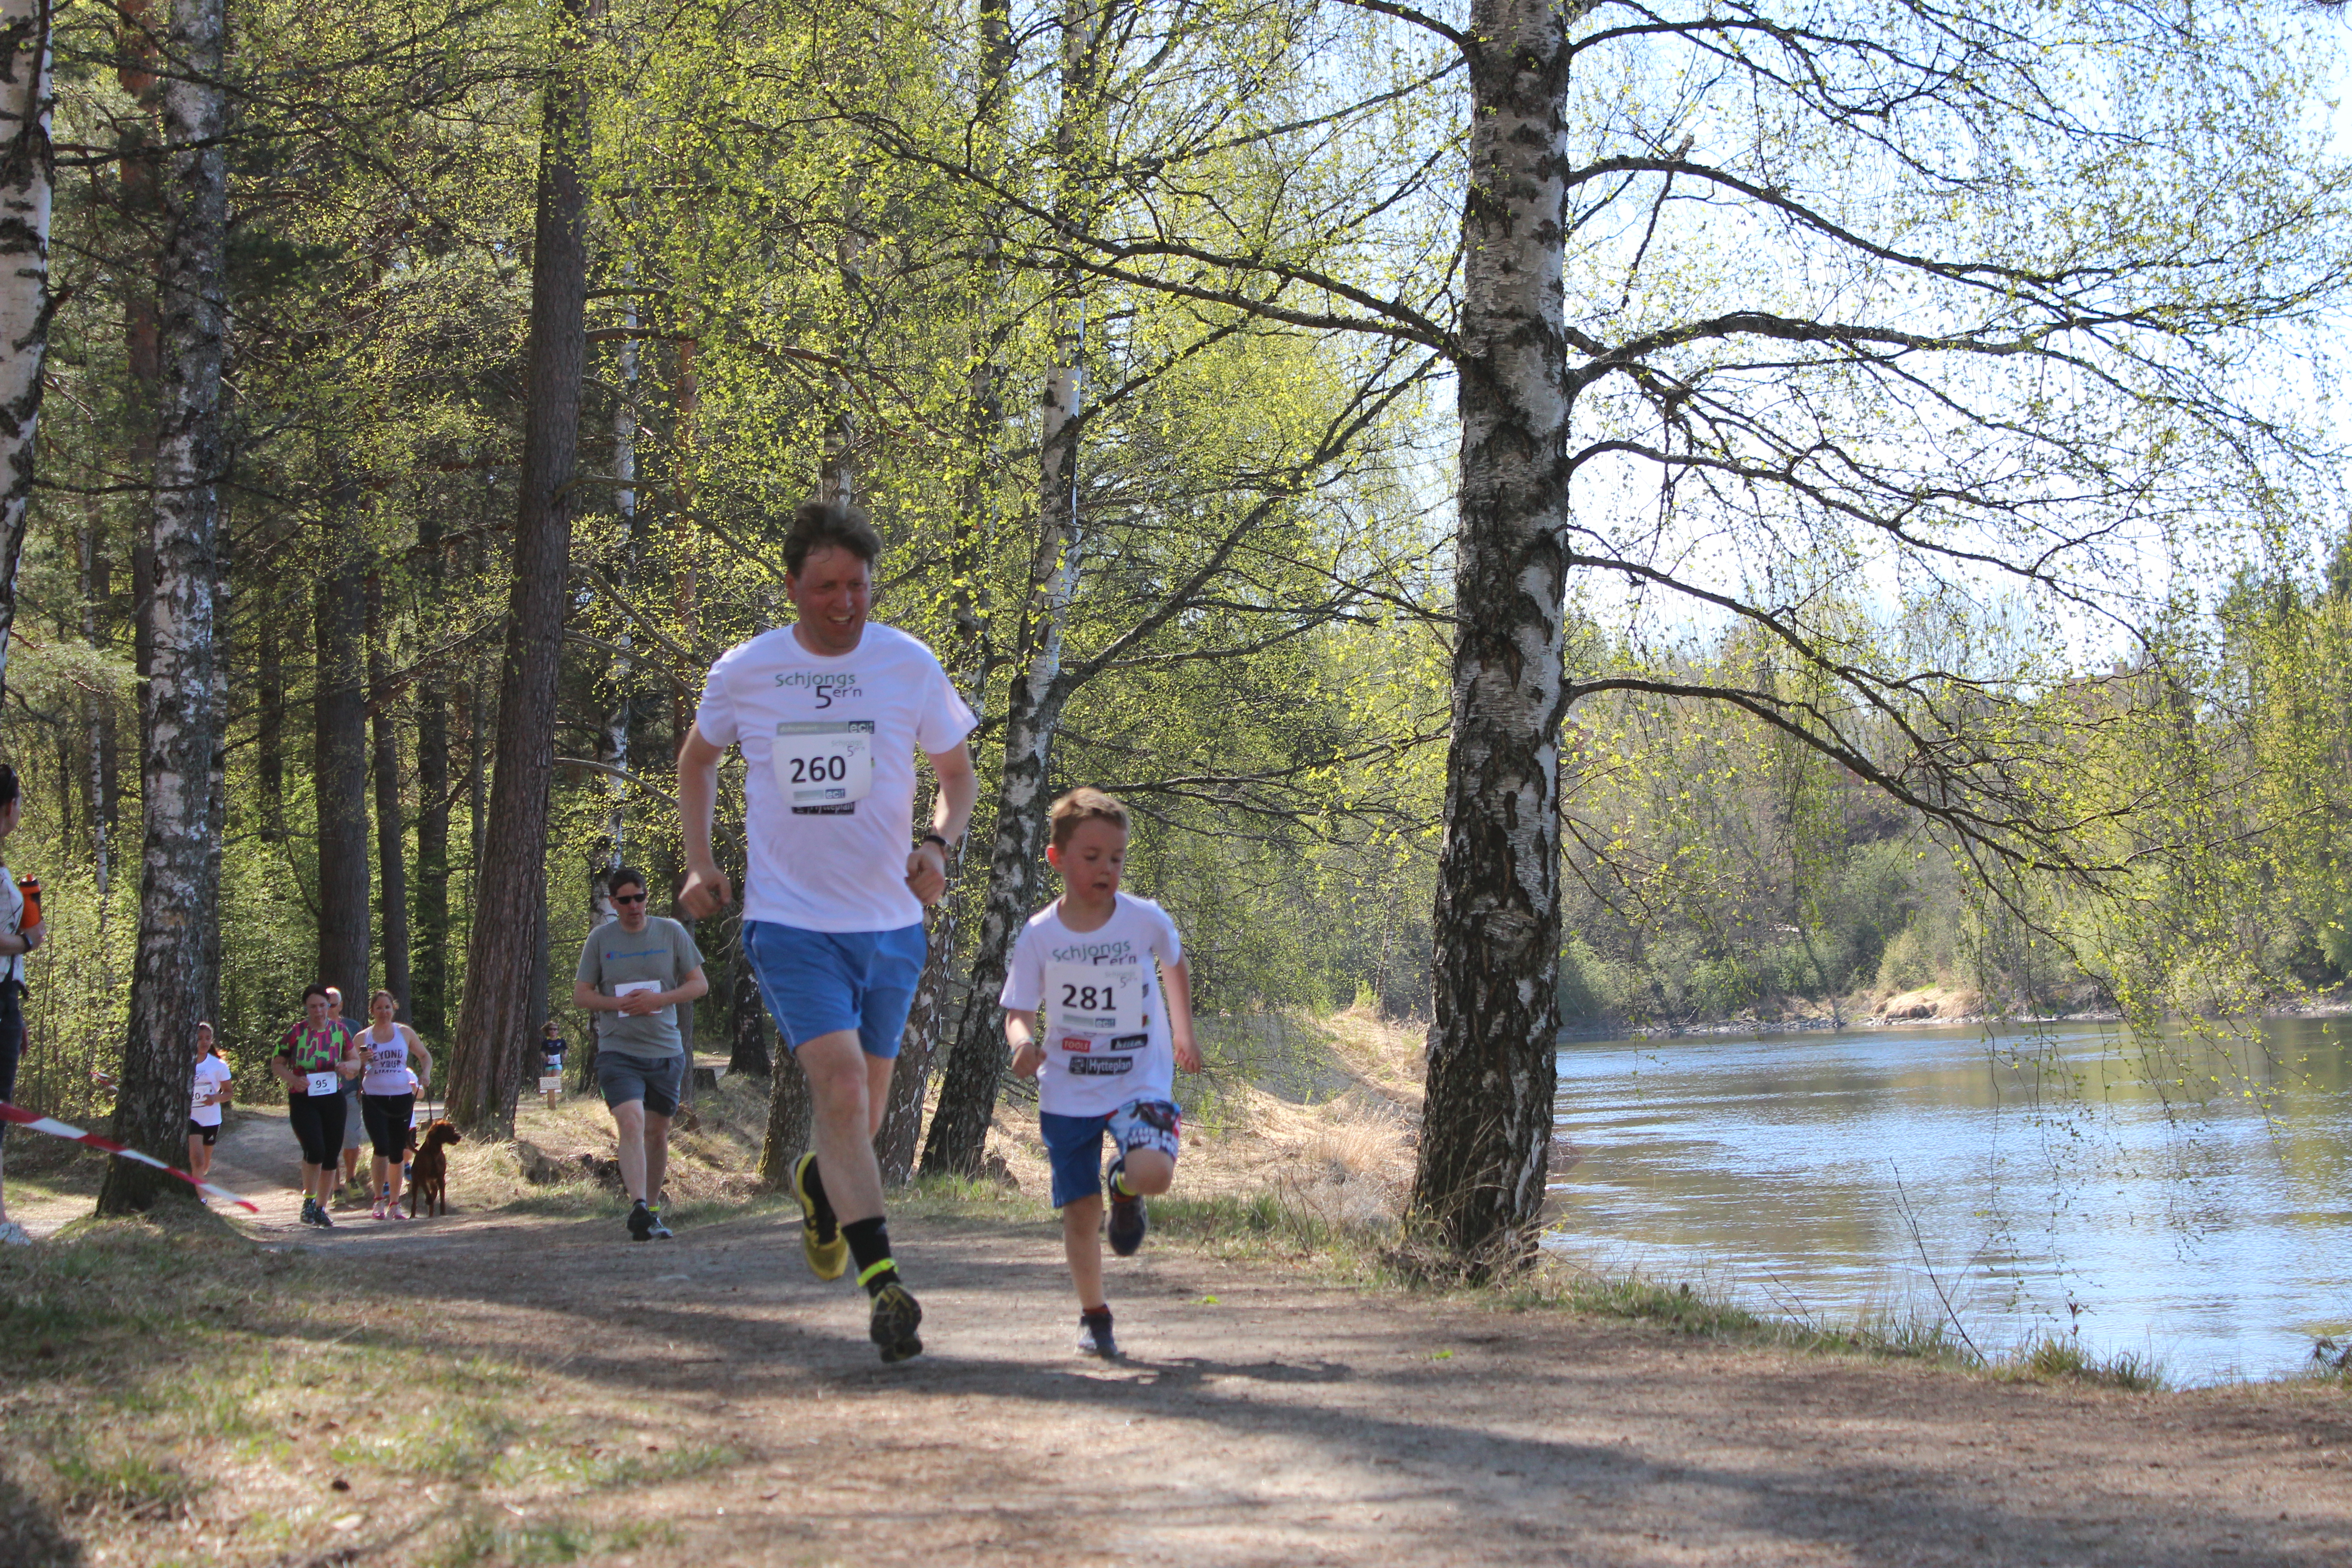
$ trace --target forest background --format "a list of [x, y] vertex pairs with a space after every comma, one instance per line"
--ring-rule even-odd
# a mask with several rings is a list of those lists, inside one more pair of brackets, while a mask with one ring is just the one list
[[[1558, 1018], [1595, 1027], [1688, 1022], [1812, 1004], [1846, 1016], [1931, 984], [1978, 992], [1990, 1010], [2234, 1011], [2343, 983], [2352, 965], [2352, 575], [2327, 374], [2351, 233], [2327, 125], [2336, 30], [2291, 6], [2201, 19], [2191, 6], [1768, 7], [1410, 7], [1268, 0], [1190, 5], [297, 0], [74, 3], [53, 12], [55, 193], [44, 396], [0, 731], [28, 793], [10, 865], [42, 877], [53, 938], [35, 964], [23, 1103], [89, 1120], [132, 1033], [162, 409], [167, 89], [199, 79], [218, 92], [227, 221], [219, 518], [218, 961], [194, 969], [247, 1099], [273, 1098], [262, 1061], [311, 980], [391, 989], [436, 1047], [458, 1025], [490, 828], [532, 390], [529, 344], [552, 155], [575, 169], [586, 279], [543, 889], [523, 1017], [566, 1016], [570, 966], [614, 864], [680, 876], [672, 759], [710, 660], [788, 615], [776, 540], [804, 495], [855, 500], [884, 528], [875, 614], [929, 641], [979, 711], [982, 801], [908, 1039], [908, 1102], [960, 1059], [983, 1106], [996, 1092], [994, 984], [1013, 914], [1043, 900], [1042, 805], [1073, 784], [1109, 787], [1138, 813], [1129, 881], [1175, 912], [1204, 1013], [1429, 1008], [1447, 947], [1433, 914], [1461, 749], [1465, 416], [1486, 363], [1454, 317], [1475, 304], [1480, 106], [1505, 97], [1472, 23], [1540, 21], [1579, 63], [1554, 101], [1576, 158], [1561, 282], [1586, 398], [1559, 624]], [[707, 921], [698, 1042], [766, 1072], [776, 1053], [727, 920]], [[190, 64], [174, 27], [208, 3], [227, 29], [217, 72]], [[721, 842], [740, 857], [740, 761], [723, 773]], [[904, 1115], [885, 1133], [902, 1174], [919, 1156]], [[507, 1089], [536, 1068], [517, 1028]]]

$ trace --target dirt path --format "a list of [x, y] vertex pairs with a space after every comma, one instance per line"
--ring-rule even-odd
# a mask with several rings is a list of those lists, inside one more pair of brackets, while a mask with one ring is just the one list
[[[681, 1477], [600, 1489], [486, 1476], [475, 1495], [502, 1521], [565, 1518], [598, 1532], [597, 1563], [1557, 1563], [1607, 1564], [2340, 1563], [2352, 1559], [2352, 1397], [2338, 1388], [2278, 1386], [2149, 1395], [2002, 1384], [1950, 1373], [1727, 1347], [1637, 1326], [1324, 1287], [1168, 1248], [1112, 1268], [1127, 1362], [1106, 1367], [1073, 1355], [1074, 1314], [1049, 1227], [965, 1217], [894, 1222], [899, 1253], [926, 1307], [928, 1355], [884, 1369], [864, 1339], [861, 1299], [806, 1275], [792, 1226], [760, 1215], [688, 1228], [671, 1244], [630, 1245], [617, 1224], [494, 1215], [395, 1226], [362, 1220], [321, 1236], [295, 1226], [290, 1173], [270, 1168], [270, 1122], [253, 1116], [224, 1144], [222, 1175], [266, 1205], [258, 1235], [348, 1256], [347, 1287], [382, 1343], [439, 1358], [480, 1352], [543, 1369], [542, 1401], [564, 1402], [629, 1451], [718, 1454]], [[447, 1491], [354, 1476], [346, 1549], [283, 1562], [402, 1562]]]

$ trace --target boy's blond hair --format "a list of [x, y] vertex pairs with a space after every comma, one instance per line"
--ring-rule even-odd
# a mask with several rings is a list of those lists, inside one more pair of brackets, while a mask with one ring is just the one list
[[1129, 831], [1129, 815], [1124, 805], [1103, 790], [1083, 785], [1064, 795], [1050, 807], [1051, 844], [1057, 850], [1063, 848], [1080, 825], [1089, 821], [1107, 821], [1116, 826], [1123, 834]]

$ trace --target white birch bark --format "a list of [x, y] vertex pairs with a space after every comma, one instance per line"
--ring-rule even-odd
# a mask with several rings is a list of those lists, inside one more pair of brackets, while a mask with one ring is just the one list
[[52, 300], [48, 277], [48, 246], [53, 190], [50, 134], [49, 0], [0, 0], [0, 691], [5, 691], [7, 653], [16, 605], [16, 567], [26, 531], [34, 478], [36, 439]]
[[[1079, 584], [1083, 559], [1078, 450], [1086, 382], [1086, 298], [1081, 276], [1073, 272], [1054, 307], [1054, 349], [1042, 396], [1038, 523], [1022, 629], [1021, 664], [1005, 710], [1005, 744], [990, 855], [988, 887], [967, 988], [922, 1158], [923, 1172], [977, 1175], [1006, 1055], [995, 1005], [1011, 949], [1034, 900], [1035, 868], [1043, 852], [1053, 743], [1069, 693], [1064, 665], [1066, 623]], [[1064, 13], [1061, 53], [1062, 102], [1055, 132], [1055, 156], [1064, 178], [1063, 207], [1073, 214], [1087, 210], [1092, 120], [1100, 112], [1094, 80], [1096, 43], [1104, 19], [1087, 0], [1071, 0]]]
[[[173, 73], [162, 83], [163, 244], [159, 273], [163, 362], [152, 497], [146, 534], [153, 572], [143, 616], [153, 652], [142, 700], [144, 816], [140, 928], [128, 1035], [114, 1126], [117, 1138], [160, 1158], [184, 1158], [187, 1053], [209, 992], [206, 930], [217, 926], [216, 797], [211, 784], [216, 752], [218, 652], [215, 619], [219, 514], [217, 487], [224, 461], [221, 397], [226, 325], [225, 272], [227, 196], [223, 136], [226, 100], [221, 83], [226, 32], [223, 0], [183, 0], [173, 8], [167, 52]], [[98, 1205], [104, 1214], [145, 1208], [169, 1183], [158, 1171], [118, 1158], [110, 1162]]]
[[1453, 716], [1434, 932], [1433, 1005], [1423, 1122], [1409, 1222], [1420, 1237], [1475, 1272], [1514, 1265], [1532, 1245], [1544, 1194], [1555, 1085], [1560, 860], [1558, 731], [1566, 710], [1564, 617], [1570, 393], [1562, 310], [1567, 23], [1581, 7], [1558, 0], [1475, 0], [1466, 38], [1473, 100], [1470, 183], [1465, 204], [1458, 402], [1461, 428]]

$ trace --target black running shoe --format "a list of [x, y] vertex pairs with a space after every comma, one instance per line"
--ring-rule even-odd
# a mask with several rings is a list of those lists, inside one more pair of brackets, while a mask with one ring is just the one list
[[650, 1217], [650, 1228], [647, 1235], [649, 1239], [668, 1239], [674, 1237], [674, 1233], [665, 1223], [662, 1207], [656, 1205], [648, 1206], [647, 1212]]
[[917, 1330], [922, 1319], [922, 1309], [903, 1284], [895, 1280], [882, 1287], [873, 1297], [869, 1335], [879, 1350], [884, 1363], [900, 1363], [921, 1353], [923, 1347]]
[[1113, 1336], [1112, 1314], [1107, 1307], [1097, 1313], [1081, 1312], [1076, 1349], [1079, 1353], [1097, 1356], [1107, 1360], [1118, 1357], [1119, 1352]]
[[326, 1205], [321, 1205], [317, 1207], [314, 1223], [320, 1228], [334, 1228], [334, 1223]]
[[1133, 1256], [1143, 1243], [1148, 1227], [1144, 1200], [1139, 1196], [1121, 1193], [1117, 1183], [1124, 1171], [1123, 1160], [1114, 1163], [1110, 1169], [1110, 1200], [1108, 1230], [1112, 1250], [1120, 1257]]
[[650, 1239], [654, 1234], [654, 1220], [647, 1207], [642, 1201], [635, 1202], [627, 1217], [627, 1231], [632, 1240], [644, 1241]]
[[299, 1216], [299, 1223], [315, 1226], [317, 1222], [318, 1210], [315, 1197], [306, 1194]]

